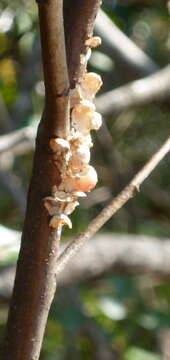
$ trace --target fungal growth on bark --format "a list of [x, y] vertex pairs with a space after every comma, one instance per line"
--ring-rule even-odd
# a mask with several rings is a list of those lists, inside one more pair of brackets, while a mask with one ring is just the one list
[[86, 68], [91, 52], [91, 48], [98, 46], [101, 42], [100, 37], [93, 37], [86, 40], [85, 44], [87, 48], [86, 54], [81, 54], [80, 61], [84, 66], [84, 72], [75, 88], [70, 91], [70, 133], [67, 139], [59, 138], [51, 138], [49, 144], [50, 149], [52, 153], [52, 159], [53, 163], [57, 168], [60, 173], [61, 178], [61, 182], [59, 186], [53, 185], [51, 196], [44, 198], [44, 205], [51, 217], [50, 219], [49, 226], [53, 228], [60, 226], [67, 225], [71, 228], [72, 226], [69, 216], [79, 204], [77, 198], [86, 195], [85, 193], [91, 191], [95, 186], [98, 180], [96, 170], [89, 164], [90, 160], [90, 149], [93, 145], [91, 135], [91, 130], [98, 130], [102, 124], [102, 118], [100, 114], [95, 111], [95, 106], [93, 102], [95, 96], [102, 84], [101, 76], [92, 72], [87, 72]]

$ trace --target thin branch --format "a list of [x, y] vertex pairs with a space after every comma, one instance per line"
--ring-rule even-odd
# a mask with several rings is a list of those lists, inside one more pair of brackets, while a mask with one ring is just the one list
[[149, 103], [153, 101], [161, 101], [169, 98], [170, 88], [170, 64], [163, 69], [154, 74], [149, 76], [146, 78], [135, 81], [126, 85], [110, 91], [98, 97], [95, 102], [98, 110], [100, 112], [104, 115], [113, 114], [127, 109], [133, 106], [141, 105]]
[[159, 149], [151, 158], [141, 170], [136, 174], [132, 180], [129, 185], [132, 186], [136, 187], [136, 188], [138, 191], [141, 184], [150, 174], [156, 167], [159, 163], [165, 156], [170, 150], [170, 137], [168, 137], [168, 138]]
[[[51, 115], [47, 117], [49, 122], [51, 116], [51, 122], [55, 125], [54, 131], [60, 137], [68, 137], [70, 125], [69, 120], [69, 86], [70, 88], [68, 73], [66, 55], [64, 30], [63, 13], [63, 0], [53, 1], [43, 1], [38, 1], [39, 15], [41, 39], [42, 55], [44, 73], [45, 91], [46, 92], [45, 97], [47, 108], [46, 106], [46, 111], [50, 111]], [[54, 121], [53, 116], [58, 115], [58, 122]]]
[[2, 359], [7, 360], [19, 360], [38, 359], [50, 305], [54, 296], [56, 286], [55, 271], [55, 267], [58, 256], [59, 247], [58, 245], [61, 232], [58, 228], [55, 232], [51, 230], [47, 213], [43, 205], [42, 199], [51, 193], [52, 186], [60, 182], [60, 177], [55, 167], [51, 162], [51, 154], [49, 150], [49, 138], [53, 136], [66, 136], [69, 128], [68, 116], [69, 112], [69, 99], [68, 92], [69, 84], [66, 63], [66, 56], [64, 52], [65, 43], [64, 38], [63, 18], [62, 13], [63, 6], [62, 1], [52, 0], [47, 1], [42, 1], [39, 5], [40, 24], [43, 47], [43, 60], [45, 77], [46, 95], [46, 99], [45, 110], [41, 120], [37, 137], [32, 179], [28, 195], [28, 200], [20, 253], [18, 263], [13, 295], [7, 323], [7, 327]]
[[170, 136], [163, 144], [159, 149], [151, 158], [141, 170], [136, 174], [132, 180], [101, 212], [88, 226], [85, 231], [81, 234], [68, 245], [64, 251], [60, 256], [57, 263], [57, 274], [61, 272], [68, 262], [72, 256], [76, 254], [80, 247], [98, 231], [117, 211], [131, 198], [139, 191], [139, 188], [142, 183], [149, 175], [158, 164], [163, 158], [170, 150]]
[[107, 53], [112, 54], [118, 65], [122, 65], [124, 67], [128, 67], [128, 72], [131, 68], [132, 73], [138, 77], [148, 75], [158, 70], [158, 67], [150, 57], [148, 56], [117, 27], [101, 9], [96, 20], [95, 29], [96, 33], [102, 38], [103, 42], [103, 46]]
[[46, 94], [54, 97], [63, 95], [68, 93], [69, 87], [69, 83], [67, 66], [65, 44], [64, 26], [63, 19], [63, 0], [53, 1], [42, 1], [38, 1], [39, 15], [40, 25], [41, 39], [42, 55], [44, 71], [44, 75]]

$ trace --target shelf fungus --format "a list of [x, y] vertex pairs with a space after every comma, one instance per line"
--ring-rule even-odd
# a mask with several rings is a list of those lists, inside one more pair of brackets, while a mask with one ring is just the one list
[[[80, 203], [76, 200], [80, 197], [86, 196], [86, 193], [92, 190], [95, 186], [98, 180], [96, 170], [89, 164], [90, 160], [90, 149], [93, 145], [91, 134], [91, 130], [98, 130], [102, 124], [102, 117], [96, 110], [93, 101], [96, 94], [99, 90], [102, 84], [101, 76], [90, 71], [89, 74], [85, 69], [75, 88], [71, 90], [70, 101], [70, 133], [67, 139], [61, 138], [51, 138], [49, 142], [49, 146], [51, 153], [53, 163], [57, 168], [60, 173], [61, 181], [59, 186], [54, 185], [51, 192], [51, 196], [47, 197], [43, 199], [45, 207], [49, 214], [50, 218], [49, 227], [56, 228], [65, 225], [72, 227], [71, 221], [68, 217]], [[81, 54], [80, 59], [80, 63], [86, 64], [87, 60], [90, 56], [91, 48], [98, 46], [101, 42], [100, 37], [93, 37], [85, 40], [86, 50], [86, 54]]]
[[97, 46], [101, 45], [101, 38], [97, 36], [94, 36], [86, 40], [85, 45], [90, 47], [93, 48], [97, 47]]
[[82, 77], [80, 85], [81, 87], [81, 91], [82, 97], [86, 98], [87, 99], [93, 99], [96, 94], [100, 88], [102, 84], [102, 81], [100, 75], [97, 74], [92, 72], [88, 72], [90, 73], [85, 73]]

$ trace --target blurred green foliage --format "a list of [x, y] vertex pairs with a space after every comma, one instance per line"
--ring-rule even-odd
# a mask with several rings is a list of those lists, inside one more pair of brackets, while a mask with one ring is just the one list
[[[170, 328], [170, 292], [168, 282], [148, 276], [132, 276], [107, 274], [102, 278], [78, 287], [59, 289], [51, 310], [40, 360], [85, 359], [161, 360], [161, 334]], [[94, 135], [95, 146], [93, 150], [92, 161], [98, 172], [99, 178], [98, 189], [89, 194], [88, 199], [81, 201], [81, 205], [72, 216], [74, 230], [65, 230], [65, 235], [73, 235], [83, 230], [91, 219], [99, 212], [110, 198], [123, 188], [136, 172], [159, 146], [169, 132], [169, 104], [157, 104], [135, 107], [116, 116], [108, 116], [105, 129], [101, 129], [99, 135]], [[2, 0], [0, 6], [0, 129], [1, 134], [37, 123], [41, 116], [44, 97], [37, 14], [37, 9], [34, 2], [14, 0], [11, 4], [8, 0]], [[131, 0], [127, 1], [105, 0], [102, 7], [112, 20], [116, 24], [161, 67], [169, 63], [170, 41], [170, 31], [169, 16], [166, 1], [158, 0]], [[169, 237], [170, 231], [170, 188], [169, 173], [170, 159], [168, 155], [142, 187], [141, 193], [132, 200], [104, 226], [104, 231], [142, 234]], [[8, 151], [0, 163], [0, 198], [0, 222], [12, 229], [22, 230], [24, 212], [20, 203], [27, 190], [31, 172], [33, 151], [29, 151], [16, 157]], [[94, 71], [100, 72], [104, 80], [103, 92], [127, 82], [124, 72], [119, 73], [111, 54], [105, 54], [99, 49], [93, 53], [89, 68]], [[2, 301], [0, 305], [0, 326], [3, 330], [7, 312], [7, 304]], [[14, 196], [7, 181], [4, 180], [3, 172], [7, 173], [19, 190], [18, 197]], [[106, 139], [109, 135], [111, 146]]]

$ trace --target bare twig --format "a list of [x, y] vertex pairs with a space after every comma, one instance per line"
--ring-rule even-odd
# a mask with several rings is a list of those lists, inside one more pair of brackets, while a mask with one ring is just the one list
[[97, 34], [103, 39], [103, 46], [108, 54], [113, 54], [114, 60], [116, 60], [119, 65], [123, 65], [123, 67], [128, 67], [128, 69], [131, 69], [132, 73], [136, 73], [137, 77], [141, 76], [145, 76], [150, 74], [158, 70], [158, 67], [150, 57], [148, 56], [138, 47], [115, 25], [113, 23], [105, 13], [101, 9], [98, 15], [96, 21], [95, 29]]
[[159, 149], [151, 158], [141, 170], [137, 173], [129, 184], [111, 201], [109, 205], [107, 205], [95, 219], [91, 221], [91, 222], [83, 233], [81, 234], [68, 245], [64, 251], [60, 256], [57, 263], [57, 273], [60, 273], [70, 259], [88, 239], [92, 237], [116, 212], [132, 197], [138, 192], [141, 184], [149, 175], [158, 164], [163, 158], [170, 150], [170, 136]]
[[153, 101], [161, 101], [169, 97], [170, 89], [170, 66], [168, 65], [163, 69], [152, 75], [151, 75], [146, 78], [138, 80], [110, 91], [100, 96], [96, 100], [96, 104], [98, 111], [105, 115], [117, 113], [121, 111], [125, 110], [132, 106], [142, 105], [149, 103]]

